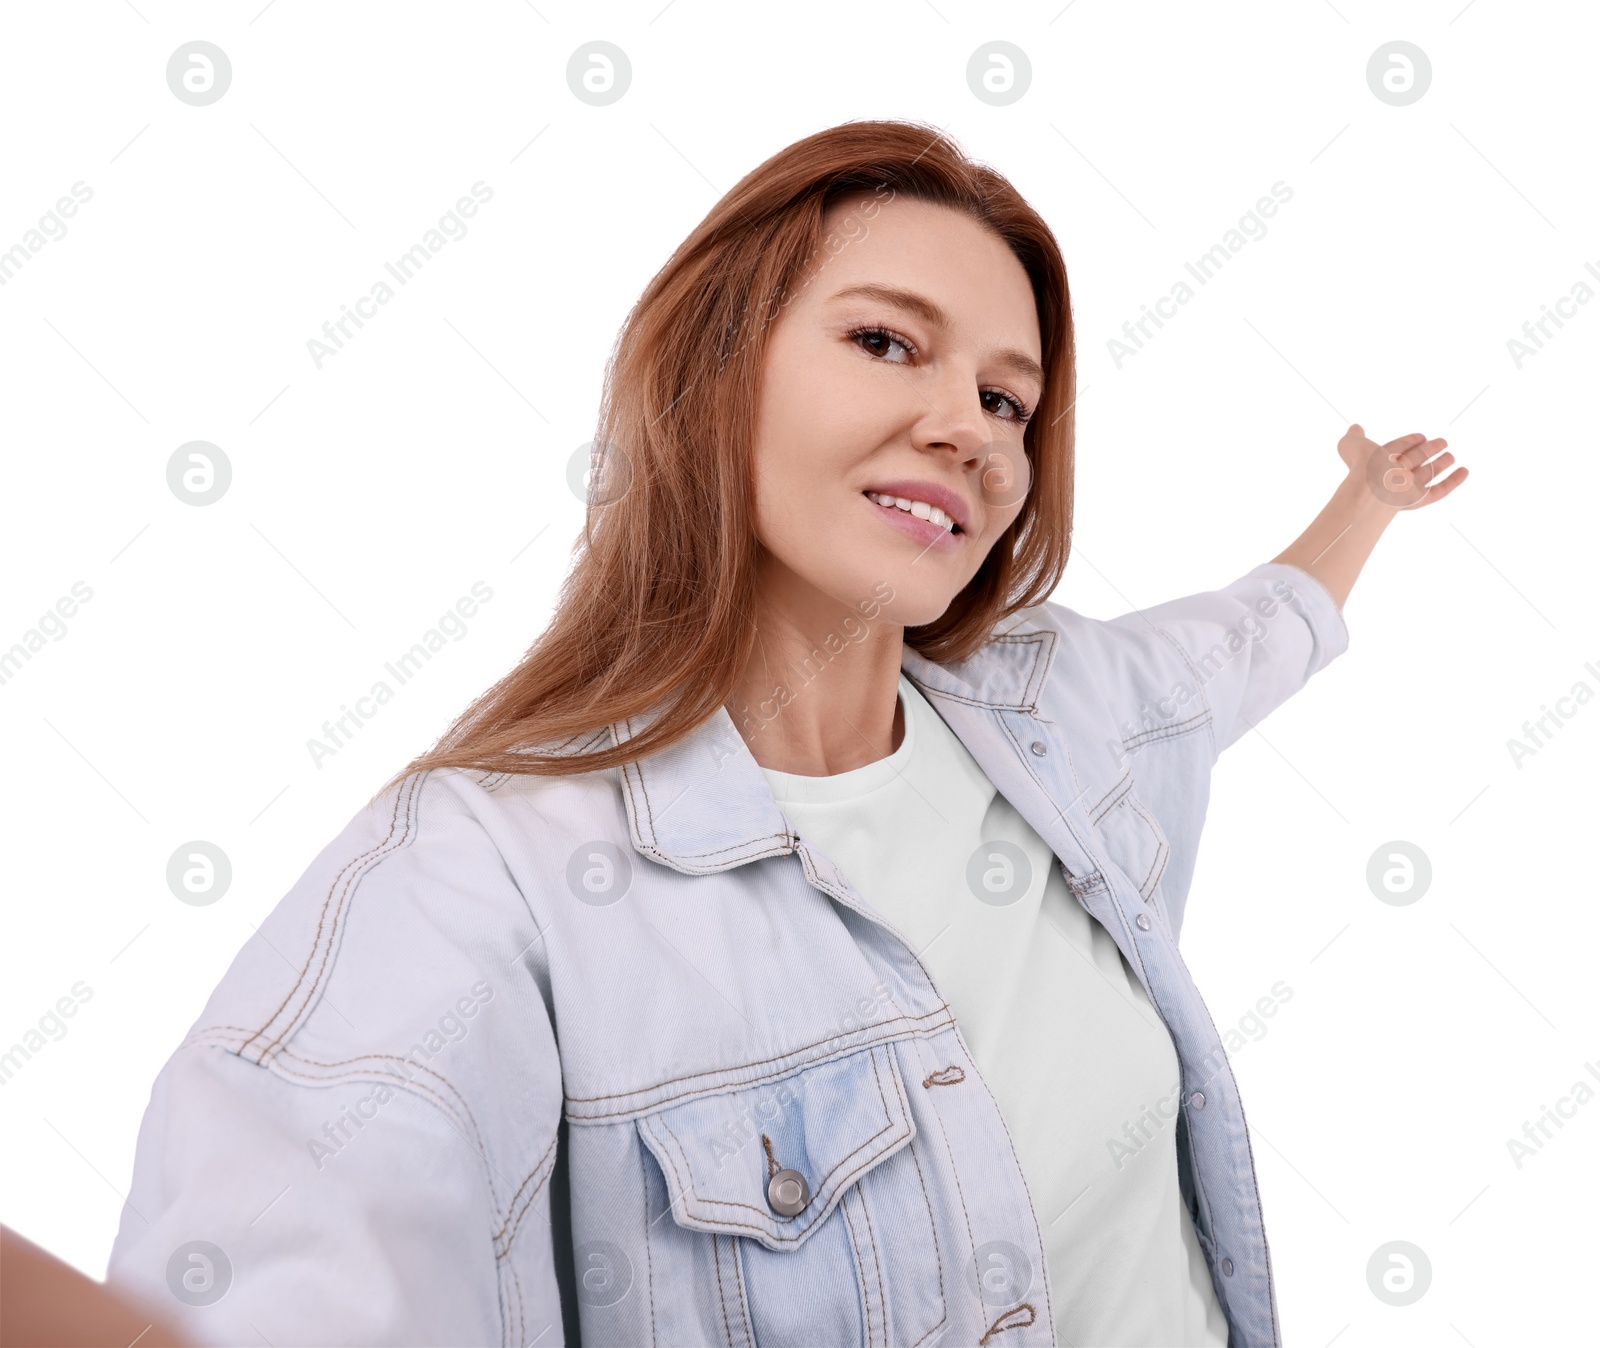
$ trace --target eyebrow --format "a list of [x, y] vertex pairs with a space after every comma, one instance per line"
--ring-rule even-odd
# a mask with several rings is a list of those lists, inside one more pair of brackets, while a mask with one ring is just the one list
[[[877, 300], [915, 314], [929, 324], [949, 331], [955, 326], [946, 311], [931, 299], [916, 292], [883, 283], [862, 283], [839, 290], [830, 297], [830, 301], [857, 297]], [[1045, 374], [1039, 363], [1018, 350], [1004, 349], [994, 353], [994, 361], [1016, 373], [1037, 381], [1042, 387], [1045, 382]]]

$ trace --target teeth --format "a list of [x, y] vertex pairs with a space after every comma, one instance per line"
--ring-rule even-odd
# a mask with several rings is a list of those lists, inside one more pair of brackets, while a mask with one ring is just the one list
[[865, 494], [876, 503], [882, 506], [892, 506], [938, 525], [947, 532], [952, 532], [954, 528], [954, 521], [946, 512], [925, 502], [870, 491]]

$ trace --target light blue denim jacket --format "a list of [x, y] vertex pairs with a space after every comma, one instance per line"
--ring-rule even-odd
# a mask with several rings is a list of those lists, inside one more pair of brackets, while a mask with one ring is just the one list
[[[108, 1275], [201, 1344], [722, 1345], [725, 1348], [1054, 1344], [1053, 1313], [1038, 1218], [1002, 1117], [939, 990], [908, 944], [786, 820], [725, 709], [676, 746], [618, 770], [555, 778], [446, 770], [413, 775], [360, 813], [319, 855], [242, 950], [154, 1084]], [[1216, 756], [1348, 646], [1347, 627], [1326, 590], [1301, 569], [1267, 562], [1228, 586], [1106, 621], [1049, 602], [1026, 611], [967, 662], [941, 667], [907, 649], [902, 666], [1006, 798], [1053, 849], [1076, 896], [1114, 938], [1171, 1032], [1182, 1066], [1179, 1172], [1235, 1348], [1282, 1343], [1246, 1119], [1224, 1048], [1176, 945]], [[641, 728], [635, 721], [596, 733], [622, 742]]]

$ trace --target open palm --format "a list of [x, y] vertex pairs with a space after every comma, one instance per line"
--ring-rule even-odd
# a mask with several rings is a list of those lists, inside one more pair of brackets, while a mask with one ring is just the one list
[[1468, 470], [1461, 466], [1441, 480], [1441, 475], [1455, 462], [1453, 454], [1444, 451], [1447, 441], [1441, 438], [1431, 440], [1420, 433], [1408, 434], [1381, 445], [1369, 438], [1359, 424], [1352, 424], [1338, 443], [1338, 449], [1352, 476], [1364, 481], [1375, 496], [1395, 509], [1415, 509], [1441, 500], [1467, 479]]

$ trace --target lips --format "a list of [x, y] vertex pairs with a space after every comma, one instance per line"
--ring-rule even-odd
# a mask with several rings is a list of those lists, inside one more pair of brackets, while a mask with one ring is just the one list
[[934, 520], [921, 518], [893, 504], [879, 504], [864, 492], [861, 496], [864, 505], [889, 527], [899, 532], [918, 546], [920, 556], [930, 552], [940, 553], [957, 551], [964, 548], [967, 535], [952, 530]]
[[965, 496], [957, 490], [934, 481], [913, 479], [894, 479], [870, 483], [864, 491], [926, 504], [940, 509], [956, 523], [956, 537], [973, 532], [973, 510]]

